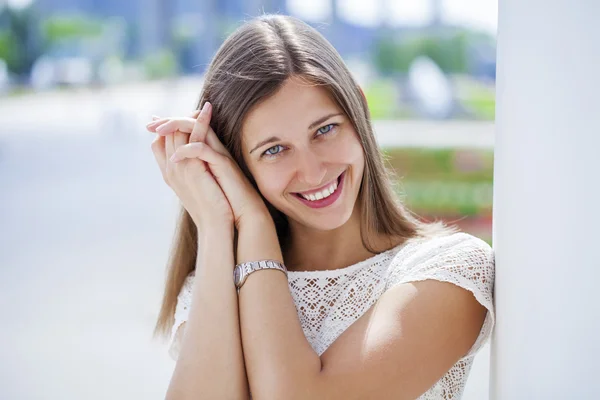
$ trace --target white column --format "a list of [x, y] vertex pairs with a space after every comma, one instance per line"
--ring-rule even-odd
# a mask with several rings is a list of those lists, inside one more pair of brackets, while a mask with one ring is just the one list
[[499, 0], [497, 95], [497, 130], [495, 146], [494, 213], [494, 246], [496, 253], [496, 293], [497, 324], [492, 343], [490, 382], [491, 400], [545, 399], [600, 399], [600, 0]]

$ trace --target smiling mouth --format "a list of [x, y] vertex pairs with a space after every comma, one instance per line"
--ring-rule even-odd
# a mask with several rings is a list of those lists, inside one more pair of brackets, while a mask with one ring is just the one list
[[310, 201], [314, 201], [321, 200], [327, 198], [337, 192], [339, 188], [341, 181], [342, 176], [344, 175], [344, 171], [330, 184], [317, 191], [313, 191], [309, 194], [303, 194], [300, 192], [292, 193], [296, 196], [304, 200]]

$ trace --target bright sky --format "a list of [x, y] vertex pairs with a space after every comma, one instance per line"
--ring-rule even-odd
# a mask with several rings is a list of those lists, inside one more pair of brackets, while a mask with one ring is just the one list
[[[374, 26], [381, 22], [386, 15], [392, 24], [415, 25], [424, 25], [432, 18], [433, 4], [436, 0], [376, 0], [372, 1], [356, 0], [338, 0], [338, 7], [340, 17], [356, 24], [368, 26]], [[497, 27], [497, 0], [439, 0], [442, 7], [442, 19], [449, 23], [468, 26], [487, 31], [495, 35]], [[326, 20], [331, 11], [331, 0], [287, 0], [289, 11], [298, 16], [314, 22]]]
[[[497, 28], [497, 6], [498, 0], [373, 0], [369, 1], [361, 0], [338, 0], [340, 17], [358, 25], [372, 26], [376, 25], [386, 17], [390, 19], [392, 24], [415, 25], [424, 25], [432, 18], [432, 4], [436, 1], [440, 1], [442, 6], [442, 17], [444, 21], [454, 24], [464, 25], [484, 30], [495, 35]], [[326, 20], [331, 11], [331, 0], [287, 0], [290, 12], [302, 18], [316, 22]], [[7, 3], [15, 7], [21, 7], [30, 4], [32, 0], [0, 0], [0, 4]]]
[[31, 0], [0, 0], [0, 6], [7, 4], [14, 8], [21, 8], [25, 6], [27, 6], [33, 1]]

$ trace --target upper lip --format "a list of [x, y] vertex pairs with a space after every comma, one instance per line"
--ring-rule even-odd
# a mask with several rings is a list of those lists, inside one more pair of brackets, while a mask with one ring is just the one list
[[305, 195], [308, 195], [317, 193], [327, 188], [333, 184], [339, 177], [341, 174], [337, 176], [336, 177], [336, 178], [332, 180], [328, 183], [324, 185], [319, 188], [311, 190], [299, 192], [294, 192], [297, 193]]

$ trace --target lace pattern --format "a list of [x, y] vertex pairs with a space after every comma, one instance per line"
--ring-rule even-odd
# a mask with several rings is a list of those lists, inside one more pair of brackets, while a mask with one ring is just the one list
[[480, 239], [464, 233], [456, 234], [422, 243], [417, 249], [413, 249], [392, 262], [391, 272], [388, 281], [388, 288], [403, 283], [421, 281], [430, 279], [452, 283], [471, 292], [480, 304], [484, 306], [488, 311], [478, 337], [468, 353], [463, 357], [437, 382], [417, 400], [450, 400], [459, 399], [462, 395], [475, 355], [490, 338], [495, 324], [495, 313], [493, 303], [493, 289], [495, 274], [495, 263], [493, 251], [489, 245]]
[[172, 359], [176, 360], [179, 353], [183, 332], [182, 325], [187, 321], [191, 304], [193, 283], [195, 275], [195, 271], [192, 271], [185, 280], [177, 299], [177, 303], [174, 318], [174, 324], [172, 328], [171, 335], [169, 343], [170, 343], [168, 352]]
[[[475, 355], [490, 338], [495, 322], [493, 301], [494, 269], [494, 252], [487, 243], [471, 235], [461, 232], [447, 236], [430, 239], [412, 239], [401, 245], [346, 268], [326, 271], [289, 271], [288, 283], [305, 336], [315, 351], [320, 355], [354, 322], [368, 310], [387, 289], [399, 284], [431, 279], [451, 283], [470, 291], [474, 296], [488, 311], [478, 338], [468, 353], [462, 358], [437, 382], [417, 400], [455, 400], [461, 397]], [[191, 299], [193, 272], [186, 280], [179, 296], [169, 350], [172, 359], [177, 359], [181, 337], [181, 325], [187, 320]]]

